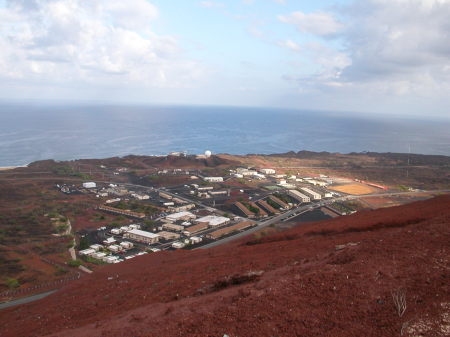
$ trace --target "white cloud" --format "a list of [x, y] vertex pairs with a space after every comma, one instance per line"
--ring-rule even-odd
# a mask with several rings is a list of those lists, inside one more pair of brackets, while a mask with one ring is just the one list
[[[321, 90], [327, 91], [331, 87], [345, 95], [357, 92], [361, 95], [389, 95], [429, 99], [446, 100], [450, 89], [450, 48], [448, 31], [450, 31], [450, 0], [367, 0], [363, 2], [357, 1], [350, 6], [342, 7], [335, 13], [323, 14], [322, 19], [298, 12], [279, 18], [284, 22], [296, 25], [300, 31], [318, 35], [317, 42], [301, 45], [301, 57], [307, 57], [318, 66], [319, 70], [309, 75], [297, 76], [297, 82], [302, 89]], [[338, 15], [342, 20], [342, 24], [333, 19]], [[327, 40], [320, 40], [320, 36], [325, 36]], [[325, 22], [322, 27], [317, 22]], [[290, 73], [286, 78], [294, 78]]]
[[158, 16], [158, 9], [146, 0], [92, 0], [88, 1], [80, 0], [9, 0], [4, 8], [0, 8], [0, 81], [21, 81], [51, 86], [60, 83], [83, 83], [107, 86], [113, 84], [162, 87], [182, 87], [191, 86], [192, 81], [200, 78], [204, 70], [200, 64], [182, 57], [183, 53], [175, 37], [157, 34], [151, 28]]
[[323, 12], [318, 12], [307, 14], [300, 11], [296, 11], [288, 15], [279, 15], [278, 19], [282, 22], [290, 24], [295, 25], [299, 31], [303, 32], [317, 35], [322, 36], [330, 35], [336, 33], [342, 29], [342, 24], [337, 21], [332, 14]]
[[301, 46], [297, 43], [293, 41], [288, 39], [289, 40], [280, 41], [279, 40], [278, 45], [286, 48], [291, 50], [295, 52], [300, 52], [301, 50]]

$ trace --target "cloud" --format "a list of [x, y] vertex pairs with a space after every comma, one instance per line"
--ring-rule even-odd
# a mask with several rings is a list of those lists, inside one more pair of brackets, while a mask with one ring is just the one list
[[301, 50], [301, 46], [297, 43], [291, 40], [284, 40], [278, 42], [278, 45], [286, 48], [292, 51], [296, 52], [300, 52]]
[[318, 12], [307, 14], [300, 11], [296, 11], [288, 15], [279, 15], [278, 19], [282, 22], [296, 26], [300, 32], [308, 33], [317, 35], [322, 36], [330, 35], [336, 33], [342, 29], [342, 24], [336, 20], [332, 14], [323, 12]]
[[[450, 29], [450, 0], [367, 0], [363, 2], [357, 1], [348, 6], [342, 6], [332, 13], [323, 13], [319, 15], [305, 14], [297, 12], [279, 18], [281, 21], [296, 25], [299, 31], [314, 34], [318, 37], [314, 43], [300, 45], [303, 57], [307, 57], [318, 66], [318, 70], [311, 74], [297, 77], [297, 82], [302, 89], [309, 88], [316, 90], [329, 90], [330, 87], [382, 95], [417, 95], [425, 97], [445, 97], [450, 87], [450, 47], [448, 36]], [[332, 18], [341, 17], [340, 23]], [[287, 78], [294, 78], [293, 74], [288, 74]], [[324, 22], [323, 27], [318, 22]], [[289, 48], [288, 44], [283, 46]]]
[[109, 85], [113, 84], [164, 87], [183, 87], [192, 85], [193, 81], [202, 77], [205, 69], [195, 61], [186, 59], [175, 37], [155, 33], [152, 27], [159, 14], [157, 7], [145, 0], [128, 0], [126, 3], [120, 0], [14, 0], [8, 0], [5, 7], [0, 10], [0, 81], [20, 81], [45, 85], [57, 85], [57, 83], [84, 83], [98, 85]]

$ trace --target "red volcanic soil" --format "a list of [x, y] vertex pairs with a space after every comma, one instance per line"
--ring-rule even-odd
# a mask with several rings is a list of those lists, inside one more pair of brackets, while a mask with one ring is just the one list
[[[1, 311], [0, 318], [0, 336], [156, 336], [160, 337], [195, 336], [310, 336], [404, 336], [450, 336], [450, 284], [449, 279], [450, 195], [402, 206], [362, 212], [321, 222], [301, 225], [288, 231], [260, 238], [252, 237], [213, 249], [155, 253], [104, 268], [72, 284], [43, 300]], [[393, 295], [406, 295], [406, 310], [400, 318], [393, 301]]]

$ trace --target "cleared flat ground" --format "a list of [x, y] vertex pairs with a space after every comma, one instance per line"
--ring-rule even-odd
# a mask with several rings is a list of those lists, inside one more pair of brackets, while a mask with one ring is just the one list
[[355, 184], [350, 184], [334, 186], [330, 186], [329, 189], [336, 191], [354, 195], [361, 195], [373, 193], [374, 193], [381, 190], [374, 188], [373, 188], [363, 184], [353, 183]]

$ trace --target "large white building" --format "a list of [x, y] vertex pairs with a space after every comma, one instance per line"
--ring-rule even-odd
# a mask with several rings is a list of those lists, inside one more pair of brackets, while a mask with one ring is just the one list
[[96, 183], [94, 182], [86, 182], [82, 184], [84, 188], [94, 188], [96, 187]]
[[224, 181], [223, 178], [224, 177], [205, 177], [204, 180], [208, 182], [222, 182]]
[[196, 217], [193, 213], [185, 211], [182, 212], [174, 213], [167, 216], [166, 217], [167, 220], [171, 222], [180, 221], [188, 221], [192, 219], [195, 219]]
[[288, 190], [288, 195], [297, 200], [301, 202], [310, 202], [310, 197], [303, 194], [296, 190]]
[[273, 169], [263, 168], [259, 170], [262, 173], [268, 175], [272, 174], [276, 174], [276, 171]]
[[124, 234], [124, 238], [126, 238], [141, 242], [148, 243], [154, 243], [158, 242], [159, 238], [159, 235], [149, 232], [136, 229], [134, 229], [129, 231]]
[[301, 188], [301, 189], [304, 193], [308, 195], [314, 200], [320, 200], [322, 195], [308, 188]]
[[197, 224], [205, 224], [210, 227], [215, 227], [227, 224], [230, 222], [230, 219], [226, 217], [211, 215], [210, 215], [198, 219], [194, 221]]

